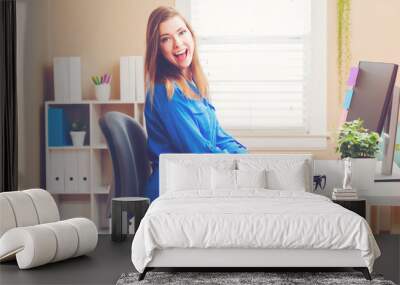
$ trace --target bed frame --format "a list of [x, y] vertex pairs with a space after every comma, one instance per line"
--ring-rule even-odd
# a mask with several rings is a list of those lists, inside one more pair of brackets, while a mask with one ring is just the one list
[[219, 249], [214, 249], [170, 248], [172, 249], [156, 250], [152, 260], [140, 275], [139, 280], [143, 280], [147, 272], [156, 268], [234, 268], [240, 271], [246, 271], [246, 269], [255, 268], [326, 268], [349, 267], [362, 272], [367, 281], [372, 279], [359, 250], [337, 250], [315, 249], [239, 249], [235, 248]]
[[[252, 268], [337, 268], [349, 267], [362, 272], [367, 281], [372, 279], [359, 250], [340, 250], [318, 249], [245, 249], [235, 248], [217, 249], [171, 248], [169, 249], [156, 250], [152, 260], [145, 269], [139, 276], [139, 280], [143, 280], [147, 272], [156, 268], [232, 268], [242, 271]], [[160, 195], [166, 191], [165, 187], [167, 178], [166, 175], [166, 166], [168, 161], [187, 159], [206, 159], [211, 161], [216, 159], [229, 158], [233, 160], [238, 157], [230, 154], [220, 154], [216, 155], [208, 154], [162, 154], [160, 157]], [[309, 162], [309, 190], [312, 190], [313, 163], [311, 154], [277, 155], [259, 155], [241, 154], [240, 157], [251, 157], [299, 159], [305, 160]]]

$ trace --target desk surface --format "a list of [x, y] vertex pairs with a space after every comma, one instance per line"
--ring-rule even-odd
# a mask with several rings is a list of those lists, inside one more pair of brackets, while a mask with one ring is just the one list
[[399, 196], [363, 196], [359, 198], [365, 199], [369, 205], [373, 205], [380, 206], [378, 205], [387, 206], [400, 206], [400, 193], [399, 191]]

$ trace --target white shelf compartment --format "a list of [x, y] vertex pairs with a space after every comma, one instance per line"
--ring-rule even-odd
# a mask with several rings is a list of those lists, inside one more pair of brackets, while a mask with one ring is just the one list
[[91, 219], [91, 199], [90, 195], [85, 195], [77, 194], [79, 195], [73, 194], [75, 195], [58, 195], [54, 197], [59, 209], [60, 215], [61, 220], [73, 218], [78, 217], [83, 217]]
[[99, 125], [99, 119], [107, 113], [107, 112], [116, 111], [124, 113], [132, 117], [134, 116], [134, 111], [135, 107], [131, 104], [124, 104], [120, 103], [118, 104], [114, 104], [109, 103], [109, 104], [92, 104], [91, 121], [92, 125], [91, 126], [92, 131], [91, 134], [91, 141], [94, 146], [101, 145], [105, 145], [106, 142]]
[[[92, 220], [96, 225], [100, 232], [109, 232], [110, 200], [110, 193], [113, 182], [112, 163], [108, 147], [100, 129], [98, 122], [100, 118], [106, 113], [110, 111], [116, 111], [124, 113], [135, 118], [143, 125], [144, 120], [143, 117], [144, 103], [129, 102], [125, 102], [118, 100], [102, 101], [92, 100], [84, 100], [77, 102], [63, 102], [49, 101], [45, 102], [45, 130], [46, 152], [46, 189], [52, 194], [60, 210], [60, 214], [63, 219], [77, 217], [86, 217]], [[48, 109], [51, 107], [64, 109], [64, 116], [66, 120], [67, 132], [72, 120], [80, 119], [87, 124], [87, 132], [83, 146], [61, 145], [63, 146], [48, 146], [48, 130]], [[77, 178], [79, 183], [79, 174], [83, 174], [87, 175], [87, 188], [78, 186], [76, 190], [72, 191], [66, 186], [70, 181], [68, 180], [74, 172], [70, 166], [68, 172], [63, 167], [75, 159], [77, 159], [76, 169], [78, 174]], [[54, 184], [55, 175], [54, 171], [58, 172], [59, 178], [58, 183]]]

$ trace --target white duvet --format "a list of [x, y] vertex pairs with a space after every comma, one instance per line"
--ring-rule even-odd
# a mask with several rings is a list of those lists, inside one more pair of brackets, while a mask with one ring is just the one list
[[155, 249], [176, 248], [243, 248], [338, 249], [359, 249], [367, 267], [372, 272], [374, 260], [380, 256], [380, 251], [365, 219], [354, 213], [345, 209], [322, 196], [305, 192], [249, 189], [232, 192], [221, 192], [217, 198], [215, 194], [200, 193], [196, 191], [174, 192], [165, 194], [154, 201], [142, 221], [133, 240], [132, 249], [132, 261], [136, 269], [141, 273], [152, 258]]

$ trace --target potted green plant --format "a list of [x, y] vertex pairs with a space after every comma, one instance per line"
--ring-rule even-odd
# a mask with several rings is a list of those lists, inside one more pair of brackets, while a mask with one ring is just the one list
[[83, 146], [86, 133], [87, 127], [85, 123], [79, 120], [76, 120], [71, 123], [70, 133], [72, 141], [74, 146]]
[[380, 139], [379, 134], [375, 132], [369, 131], [363, 127], [363, 122], [360, 118], [356, 120], [348, 122], [346, 122], [343, 124], [339, 131], [337, 142], [337, 146], [336, 151], [340, 154], [342, 159], [347, 157], [354, 158], [375, 158], [377, 151], [378, 153], [379, 148], [378, 144]]
[[348, 189], [352, 189], [351, 184], [353, 169], [357, 174], [359, 179], [357, 179], [358, 185], [363, 188], [367, 188], [369, 184], [373, 181], [376, 161], [374, 160], [379, 149], [379, 144], [380, 138], [378, 133], [368, 130], [363, 127], [363, 120], [357, 118], [357, 120], [346, 122], [341, 126], [337, 139], [337, 145], [336, 150], [344, 161], [344, 166], [345, 172], [343, 184], [343, 188]]

